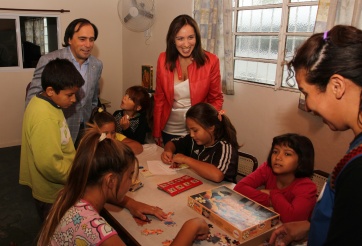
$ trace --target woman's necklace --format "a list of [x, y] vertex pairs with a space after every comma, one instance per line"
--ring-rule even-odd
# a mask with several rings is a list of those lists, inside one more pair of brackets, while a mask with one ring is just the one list
[[184, 81], [188, 79], [188, 69], [187, 71], [188, 66], [192, 63], [193, 59], [191, 58], [179, 58], [181, 69], [181, 71], [178, 71], [178, 78], [180, 81]]

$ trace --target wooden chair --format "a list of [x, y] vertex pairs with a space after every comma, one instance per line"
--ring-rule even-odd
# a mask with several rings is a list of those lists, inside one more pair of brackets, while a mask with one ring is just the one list
[[311, 178], [314, 183], [316, 184], [317, 188], [317, 197], [318, 197], [322, 190], [324, 186], [324, 185], [328, 179], [329, 175], [329, 174], [321, 170], [314, 170], [314, 172], [312, 178]]
[[242, 178], [238, 178], [238, 176], [244, 177], [256, 170], [258, 166], [258, 160], [253, 156], [249, 154], [239, 151], [238, 152], [239, 157], [238, 162], [237, 178], [236, 180], [237, 182]]

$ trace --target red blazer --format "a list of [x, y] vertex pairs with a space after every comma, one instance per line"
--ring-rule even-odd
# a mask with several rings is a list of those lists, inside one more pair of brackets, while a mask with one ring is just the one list
[[[223, 100], [223, 95], [221, 89], [221, 81], [219, 60], [217, 56], [211, 53], [205, 51], [206, 56], [210, 59], [203, 66], [198, 68], [195, 62], [192, 63], [187, 67], [190, 87], [191, 106], [201, 102], [206, 102], [211, 104], [218, 110], [222, 110]], [[170, 115], [174, 98], [174, 72], [167, 70], [165, 66], [166, 55], [165, 51], [159, 55], [157, 65], [156, 84], [156, 88], [154, 96], [154, 116], [153, 137], [161, 137], [161, 132], [164, 128]], [[181, 67], [178, 59], [176, 62], [176, 68], [179, 74], [181, 72]]]

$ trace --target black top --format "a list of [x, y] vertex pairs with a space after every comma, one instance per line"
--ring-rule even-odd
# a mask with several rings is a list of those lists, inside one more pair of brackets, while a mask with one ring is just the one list
[[191, 137], [189, 134], [179, 138], [175, 138], [171, 140], [174, 144], [176, 148], [176, 153], [181, 153], [194, 159], [212, 164], [218, 168], [224, 175], [224, 181], [235, 182], [235, 178], [237, 174], [238, 157], [238, 153], [236, 149], [232, 147], [232, 145], [223, 140], [217, 141], [212, 146], [206, 147], [202, 145], [198, 145]]
[[150, 129], [148, 125], [146, 117], [144, 113], [139, 113], [137, 114], [133, 117], [129, 119], [130, 123], [130, 127], [123, 131], [120, 125], [120, 120], [123, 116], [124, 114], [123, 110], [118, 110], [113, 113], [113, 115], [116, 120], [116, 132], [124, 135], [129, 138], [134, 140], [142, 144], [146, 143], [145, 142], [147, 132], [150, 132]]

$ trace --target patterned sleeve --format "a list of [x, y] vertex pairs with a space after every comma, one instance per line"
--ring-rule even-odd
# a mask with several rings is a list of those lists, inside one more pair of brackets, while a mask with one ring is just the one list
[[104, 218], [99, 215], [88, 203], [80, 201], [77, 205], [70, 208], [63, 217], [60, 222], [53, 235], [51, 244], [62, 245], [100, 245], [106, 240], [117, 233], [107, 222]]

